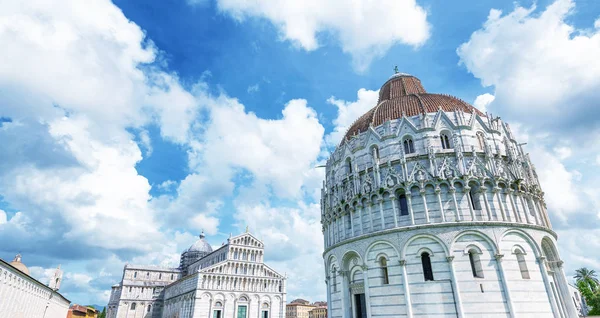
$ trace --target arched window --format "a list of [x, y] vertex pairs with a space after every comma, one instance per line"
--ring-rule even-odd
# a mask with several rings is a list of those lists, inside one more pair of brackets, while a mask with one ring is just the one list
[[352, 168], [352, 162], [350, 158], [347, 158], [346, 161], [346, 166], [347, 172], [348, 174], [352, 174], [353, 173]]
[[373, 146], [372, 149], [372, 156], [374, 160], [374, 162], [377, 162], [380, 157], [379, 150], [377, 146]]
[[404, 150], [405, 154], [410, 154], [415, 152], [412, 138], [409, 137], [405, 139], [403, 143], [404, 147]]
[[146, 277], [147, 278], [151, 277], [150, 276], [150, 274], [148, 271]]
[[389, 284], [389, 280], [388, 271], [387, 262], [386, 258], [382, 256], [379, 261], [380, 262], [382, 279], [382, 284], [385, 285]]
[[171, 274], [171, 280], [175, 279], [174, 278], [174, 274]]
[[478, 193], [477, 193], [478, 188], [474, 187], [472, 187], [469, 192], [468, 195], [471, 206], [473, 209], [474, 210], [481, 210], [481, 206], [480, 197]]
[[405, 194], [401, 194], [399, 197], [400, 213], [401, 217], [403, 215], [408, 215], [409, 213], [409, 212], [406, 195]]
[[484, 278], [483, 270], [478, 252], [474, 250], [469, 250], [468, 255], [469, 253], [469, 259], [473, 276], [473, 277], [480, 278]]
[[137, 278], [137, 272], [134, 272], [134, 276], [132, 277]]
[[423, 270], [424, 280], [427, 281], [433, 281], [434, 279], [432, 269], [431, 261], [429, 253], [425, 252], [424, 251], [421, 255], [422, 266]]
[[238, 259], [238, 253], [236, 250], [234, 253], [234, 259]]
[[131, 310], [135, 310], [136, 308], [136, 303], [132, 303], [130, 308]]
[[440, 139], [442, 147], [442, 149], [450, 149], [452, 148], [450, 140], [451, 140], [446, 132], [440, 134]]
[[150, 305], [148, 305], [147, 310], [147, 312], [151, 312], [151, 310], [152, 306]]
[[159, 279], [162, 279], [162, 273], [159, 273]]
[[530, 279], [530, 275], [527, 267], [527, 263], [525, 259], [523, 251], [519, 249], [516, 249], [514, 253], [515, 253], [518, 263], [522, 278], [523, 279]]
[[478, 143], [481, 150], [485, 150], [485, 137], [483, 133], [481, 132], [477, 132], [476, 136], [477, 136]]

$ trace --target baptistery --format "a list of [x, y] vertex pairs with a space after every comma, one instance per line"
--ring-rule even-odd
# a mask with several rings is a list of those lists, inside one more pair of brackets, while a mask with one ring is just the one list
[[483, 113], [462, 100], [449, 95], [428, 93], [417, 77], [397, 72], [380, 87], [378, 103], [353, 123], [327, 162], [321, 200], [325, 266], [329, 317], [355, 318], [390, 317], [578, 317], [571, 298], [557, 247], [557, 236], [550, 225], [542, 190], [534, 166], [507, 124], [499, 118]]

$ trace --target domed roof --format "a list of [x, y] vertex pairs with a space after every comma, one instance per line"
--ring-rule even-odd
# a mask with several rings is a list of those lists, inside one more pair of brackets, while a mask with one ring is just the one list
[[379, 99], [377, 105], [356, 120], [350, 127], [346, 133], [341, 143], [342, 144], [348, 139], [353, 136], [366, 131], [371, 126], [376, 127], [389, 120], [399, 119], [405, 116], [409, 117], [421, 114], [434, 113], [441, 109], [446, 112], [459, 111], [477, 114], [483, 116], [485, 115], [469, 104], [455, 97], [449, 95], [435, 94], [431, 94], [426, 92], [419, 79], [411, 75], [403, 73], [396, 73], [384, 83], [379, 92]]
[[10, 265], [16, 268], [20, 271], [28, 275], [30, 275], [29, 269], [21, 262], [21, 255], [19, 254], [17, 254], [14, 259], [14, 260], [10, 262]]
[[212, 252], [213, 250], [210, 244], [205, 240], [205, 236], [203, 232], [199, 235], [200, 239], [195, 242], [188, 250], [188, 252], [202, 252], [207, 254]]

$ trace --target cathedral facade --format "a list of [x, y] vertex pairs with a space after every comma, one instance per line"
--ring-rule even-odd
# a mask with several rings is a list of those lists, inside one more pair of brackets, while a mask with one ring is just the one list
[[153, 266], [145, 266], [125, 265], [122, 282], [113, 286], [107, 310], [107, 318], [194, 318], [198, 317], [209, 318], [285, 318], [286, 278], [263, 263], [264, 253], [264, 244], [248, 232], [228, 239], [227, 243], [214, 251], [203, 236], [181, 255], [181, 262], [179, 268], [164, 268]]
[[557, 235], [552, 229], [535, 169], [507, 123], [479, 111], [468, 103], [448, 95], [427, 93], [418, 78], [398, 72], [380, 87], [378, 104], [354, 122], [326, 164], [326, 176], [321, 199], [328, 310], [330, 318], [413, 317], [577, 317], [556, 245]]

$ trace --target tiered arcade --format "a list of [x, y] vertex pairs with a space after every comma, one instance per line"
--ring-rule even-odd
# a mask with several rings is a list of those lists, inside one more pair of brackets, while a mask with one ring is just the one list
[[572, 317], [576, 315], [556, 245], [557, 236], [552, 230], [535, 168], [507, 124], [500, 119], [482, 113], [467, 103], [452, 96], [427, 93], [416, 77], [400, 73], [393, 76], [381, 87], [378, 104], [354, 123], [327, 163], [321, 203], [330, 317], [376, 317], [381, 316], [410, 317], [435, 315], [439, 317]]

